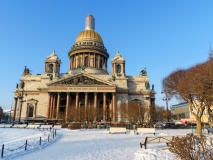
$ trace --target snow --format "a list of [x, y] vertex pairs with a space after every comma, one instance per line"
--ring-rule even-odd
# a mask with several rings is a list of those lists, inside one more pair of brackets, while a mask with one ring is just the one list
[[[47, 160], [71, 160], [75, 159], [86, 160], [134, 160], [169, 160], [174, 159], [178, 160], [178, 158], [172, 153], [167, 149], [166, 144], [148, 144], [147, 149], [141, 149], [139, 143], [144, 140], [145, 135], [132, 135], [128, 130], [127, 134], [109, 134], [108, 130], [102, 129], [87, 129], [77, 130], [61, 129], [56, 131], [58, 137], [49, 142], [47, 142], [48, 135], [52, 136], [52, 132], [43, 130], [33, 129], [2, 128], [0, 128], [0, 148], [4, 143], [6, 148], [14, 149], [24, 145], [27, 139], [31, 147], [28, 147], [26, 151], [22, 148], [17, 151], [5, 153], [3, 159], [32, 160], [44, 159]], [[166, 129], [164, 130], [156, 130], [157, 135], [180, 135], [189, 133], [193, 133], [191, 129]], [[45, 144], [42, 140], [42, 145], [38, 144], [40, 136], [45, 142]]]

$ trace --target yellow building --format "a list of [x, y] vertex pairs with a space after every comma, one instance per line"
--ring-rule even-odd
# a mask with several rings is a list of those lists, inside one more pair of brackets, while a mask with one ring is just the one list
[[[184, 122], [182, 123], [187, 122], [196, 122], [196, 119], [192, 113], [191, 115], [189, 104], [186, 102], [182, 103], [176, 104], [175, 105], [171, 105], [171, 111], [172, 119], [176, 121], [177, 120]], [[201, 119], [202, 122], [210, 122], [210, 117], [207, 110], [205, 110]]]

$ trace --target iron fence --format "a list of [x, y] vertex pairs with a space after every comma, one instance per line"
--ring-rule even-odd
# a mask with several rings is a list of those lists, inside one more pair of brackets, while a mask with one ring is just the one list
[[[50, 132], [47, 137], [47, 138], [42, 139], [42, 137], [39, 137], [39, 140], [34, 142], [35, 143], [29, 143], [27, 139], [24, 144], [17, 147], [18, 148], [13, 148], [11, 146], [3, 144], [0, 150], [1, 156], [1, 158], [8, 157], [6, 156], [10, 156], [14, 153], [15, 153], [28, 150], [33, 149], [37, 147], [47, 143], [57, 138], [56, 133], [56, 129], [52, 129], [52, 133], [50, 129]], [[10, 146], [11, 148], [9, 148]]]

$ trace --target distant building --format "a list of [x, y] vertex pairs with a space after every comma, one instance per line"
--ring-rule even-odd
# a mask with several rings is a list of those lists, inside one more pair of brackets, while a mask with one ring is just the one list
[[179, 120], [185, 118], [189, 119], [190, 117], [190, 112], [189, 107], [187, 102], [183, 102], [185, 103], [174, 104], [176, 105], [171, 105], [171, 113], [172, 119], [177, 120]]
[[[171, 115], [173, 120], [179, 120], [183, 122], [196, 122], [196, 118], [191, 114], [189, 104], [186, 102], [182, 103], [176, 104], [175, 105], [171, 105]], [[207, 111], [208, 110], [205, 110], [201, 119], [202, 122], [209, 122], [209, 115]]]
[[[145, 69], [141, 71], [139, 76], [126, 76], [126, 61], [122, 55], [118, 52], [111, 60], [112, 68], [111, 74], [108, 70], [108, 61], [109, 55], [104, 45], [103, 39], [95, 30], [95, 20], [93, 16], [89, 14], [86, 18], [85, 28], [77, 37], [74, 44], [68, 53], [68, 56], [70, 61], [67, 73], [60, 73], [60, 67], [62, 63], [55, 51], [46, 57], [44, 64], [44, 74], [31, 75], [30, 70], [26, 66], [20, 80], [20, 85], [18, 83], [14, 92], [15, 98], [13, 117], [13, 120], [18, 121], [22, 120], [35, 121], [48, 121], [52, 120], [59, 121], [82, 121], [86, 120], [91, 121], [102, 121], [100, 120], [118, 122], [127, 120], [121, 117], [119, 111], [120, 104], [126, 104], [130, 101], [139, 101], [144, 103], [148, 106], [155, 103], [155, 97], [154, 84], [150, 90], [149, 80]], [[131, 111], [131, 106], [128, 106], [130, 113]], [[40, 64], [39, 62], [32, 62]]]

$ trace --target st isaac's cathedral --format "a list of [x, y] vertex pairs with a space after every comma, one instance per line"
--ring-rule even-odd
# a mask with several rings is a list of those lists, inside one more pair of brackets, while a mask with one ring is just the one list
[[14, 94], [15, 101], [13, 111], [13, 121], [29, 121], [34, 122], [51, 121], [63, 121], [67, 122], [76, 121], [82, 121], [86, 120], [95, 121], [105, 120], [103, 121], [118, 122], [127, 121], [127, 118], [122, 117], [120, 106], [123, 104], [128, 108], [128, 112], [131, 112], [131, 106], [128, 106], [128, 102], [133, 101], [137, 101], [149, 106], [155, 103], [155, 97], [154, 84], [150, 89], [148, 76], [144, 68], [139, 76], [130, 76], [126, 75], [125, 63], [126, 63], [125, 59], [119, 52], [112, 58], [111, 63], [112, 64], [111, 73], [108, 72], [108, 63], [109, 53], [108, 53], [101, 36], [95, 30], [95, 18], [91, 15], [87, 15], [85, 22], [85, 30], [79, 33], [74, 44], [68, 53], [69, 61], [70, 59], [69, 70], [64, 74], [60, 73], [61, 60], [58, 56], [55, 51], [45, 58], [44, 67], [44, 73], [32, 75], [29, 68], [25, 67], [22, 76], [21, 74], [20, 84], [17, 84]]

